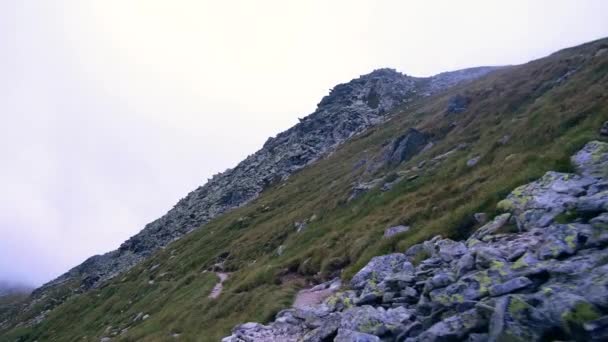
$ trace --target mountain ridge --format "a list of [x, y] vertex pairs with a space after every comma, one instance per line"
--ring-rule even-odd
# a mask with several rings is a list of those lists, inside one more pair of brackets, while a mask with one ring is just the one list
[[[608, 81], [608, 40], [604, 39], [561, 51], [550, 56], [521, 65], [504, 68], [469, 83], [452, 87], [428, 97], [419, 97], [396, 109], [388, 119], [351, 137], [322, 158], [290, 175], [286, 180], [272, 184], [256, 198], [209, 221], [204, 229], [196, 230], [152, 254], [122, 274], [74, 295], [70, 281], [23, 305], [21, 310], [0, 316], [0, 335], [11, 341], [57, 340], [62, 341], [84, 340], [155, 341], [159, 340], [216, 341], [229, 334], [234, 325], [244, 322], [271, 322], [278, 312], [291, 306], [298, 291], [337, 277], [347, 281], [361, 278], [357, 275], [376, 256], [405, 252], [417, 244], [434, 245], [437, 234], [456, 242], [465, 240], [483, 228], [484, 217], [492, 217], [499, 212], [499, 203], [515, 189], [541, 177], [550, 170], [572, 174], [570, 156], [592, 140], [607, 140], [600, 129], [608, 117], [608, 98], [605, 92]], [[229, 274], [219, 295], [210, 298], [221, 279], [218, 274]], [[557, 218], [565, 221], [577, 218], [566, 212]], [[387, 237], [386, 232], [395, 227], [403, 233]], [[420, 255], [417, 262], [425, 261], [428, 256]]]
[[204, 185], [191, 192], [162, 217], [146, 225], [144, 229], [127, 240], [116, 250], [100, 255], [92, 256], [79, 265], [34, 291], [34, 295], [41, 295], [49, 288], [81, 277], [81, 288], [86, 290], [127, 270], [158, 249], [199, 227], [223, 212], [245, 204], [257, 196], [267, 186], [278, 181], [284, 181], [291, 174], [315, 161], [352, 136], [385, 120], [390, 111], [418, 96], [429, 96], [453, 86], [482, 76], [501, 67], [476, 67], [449, 72], [445, 72], [429, 77], [411, 77], [388, 68], [377, 69], [348, 82], [337, 85], [318, 103], [316, 111], [301, 119], [299, 123], [267, 140], [261, 149], [246, 158], [235, 167], [215, 175]]

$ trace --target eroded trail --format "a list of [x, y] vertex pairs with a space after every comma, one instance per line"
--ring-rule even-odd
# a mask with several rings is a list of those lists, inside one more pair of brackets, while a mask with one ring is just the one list
[[327, 298], [339, 289], [341, 284], [340, 280], [337, 279], [330, 282], [324, 283], [311, 288], [299, 291], [294, 302], [293, 307], [300, 309], [309, 308], [320, 304]]
[[219, 281], [214, 287], [211, 292], [209, 296], [209, 298], [213, 299], [218, 298], [221, 293], [223, 289], [223, 282], [228, 279], [228, 278], [230, 274], [229, 273], [221, 272], [216, 272], [215, 274], [219, 277]]

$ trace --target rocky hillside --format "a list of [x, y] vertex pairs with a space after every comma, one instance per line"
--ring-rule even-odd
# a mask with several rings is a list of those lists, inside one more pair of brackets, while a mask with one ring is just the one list
[[349, 290], [334, 294], [318, 305], [281, 311], [270, 325], [248, 323], [235, 327], [233, 335], [222, 340], [226, 342], [282, 341], [370, 341], [409, 341], [413, 342], [468, 341], [550, 341], [558, 340], [608, 341], [608, 199], [608, 143], [593, 141], [572, 157], [577, 173], [548, 172], [541, 179], [519, 187], [498, 204], [505, 212], [480, 228], [466, 241], [456, 241], [438, 236], [409, 248], [405, 253], [396, 253], [375, 257], [351, 279]]
[[0, 280], [0, 317], [12, 314], [14, 310], [18, 310], [21, 303], [25, 301], [33, 289], [23, 284], [18, 284], [11, 282]]
[[[547, 57], [521, 65], [502, 68], [471, 81], [435, 91], [434, 86], [449, 84], [455, 74], [395, 83], [413, 85], [416, 91], [382, 115], [379, 110], [387, 100], [371, 95], [366, 81], [339, 87], [318, 108], [335, 108], [336, 121], [322, 123], [325, 115], [316, 112], [286, 133], [270, 140], [262, 150], [286, 151], [280, 147], [318, 135], [305, 146], [327, 146], [314, 163], [303, 161], [321, 149], [294, 147], [303, 158], [277, 159], [298, 171], [268, 180], [255, 197], [210, 219], [206, 224], [140, 259], [135, 265], [106, 280], [76, 273], [38, 292], [18, 308], [0, 314], [0, 341], [220, 341], [242, 322], [261, 322], [236, 329], [234, 339], [246, 336], [248, 328], [273, 331], [278, 313], [295, 305], [300, 309], [318, 304], [337, 289], [340, 278], [344, 284], [329, 314], [340, 322], [336, 331], [328, 324], [328, 339], [337, 337], [341, 328], [344, 334], [370, 333], [380, 339], [421, 338], [463, 323], [461, 335], [447, 335], [446, 340], [475, 338], [498, 332], [492, 315], [515, 297], [548, 315], [552, 311], [534, 297], [547, 286], [580, 302], [584, 298], [582, 318], [558, 327], [552, 315], [541, 328], [521, 324], [521, 330], [533, 338], [575, 339], [601, 333], [575, 322], [592, 322], [606, 311], [602, 303], [586, 294], [596, 290], [585, 282], [598, 272], [588, 268], [605, 249], [595, 242], [599, 211], [584, 212], [581, 208], [587, 199], [603, 194], [603, 176], [574, 167], [585, 162], [570, 159], [590, 141], [607, 142], [606, 131], [601, 129], [608, 116], [608, 40], [601, 40], [557, 52]], [[377, 331], [355, 325], [361, 310], [384, 318], [412, 316], [398, 327], [411, 326], [412, 332], [392, 330], [393, 318]], [[280, 318], [299, 334], [319, 333], [325, 318], [300, 319], [293, 309]], [[378, 271], [393, 254], [398, 262], [386, 270], [386, 276], [411, 275], [388, 285], [383, 275], [365, 275], [370, 268]], [[173, 220], [189, 220], [189, 216], [178, 216], [190, 207], [187, 200], [172, 210]], [[367, 127], [354, 135], [340, 123], [347, 119]], [[249, 175], [242, 164], [227, 174]], [[588, 160], [602, 162], [602, 153], [587, 153]], [[351, 108], [368, 108], [364, 119]], [[568, 271], [574, 263], [588, 272]], [[345, 95], [357, 89], [361, 91], [354, 100]], [[570, 283], [586, 289], [585, 293], [569, 288]], [[518, 319], [504, 316], [510, 327]], [[219, 175], [209, 184], [216, 184], [225, 176]], [[567, 275], [543, 267], [561, 268]], [[524, 260], [526, 273], [517, 269]], [[131, 247], [120, 253], [135, 254]], [[271, 162], [261, 157], [259, 166]], [[134, 241], [127, 246], [147, 246]], [[255, 155], [247, 159], [247, 164], [257, 160]]]
[[22, 284], [18, 284], [6, 281], [0, 280], [0, 297], [4, 297], [9, 295], [20, 294], [26, 294], [30, 292], [31, 292], [31, 288], [27, 286]]
[[76, 280], [84, 290], [113, 277], [128, 269], [160, 248], [203, 225], [216, 216], [229, 210], [243, 205], [255, 198], [268, 186], [287, 179], [290, 175], [315, 161], [351, 137], [378, 123], [383, 122], [394, 109], [419, 97], [429, 96], [460, 83], [480, 77], [495, 69], [491, 67], [481, 67], [440, 74], [429, 78], [418, 78], [405, 75], [391, 69], [380, 69], [344, 84], [339, 84], [319, 103], [315, 112], [307, 116], [296, 125], [266, 142], [262, 149], [251, 155], [235, 167], [217, 175], [182, 199], [164, 216], [150, 223], [140, 232], [122, 244], [119, 249], [105, 254], [91, 257], [82, 264], [37, 290], [35, 294], [40, 295], [51, 287]]

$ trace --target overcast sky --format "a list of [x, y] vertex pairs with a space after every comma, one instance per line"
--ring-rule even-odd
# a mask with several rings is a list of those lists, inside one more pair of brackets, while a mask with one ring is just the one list
[[115, 249], [120, 243], [166, 212], [172, 205], [215, 173], [226, 169], [260, 148], [264, 141], [313, 111], [319, 100], [331, 87], [381, 67], [392, 67], [411, 75], [424, 76], [465, 67], [522, 63], [564, 48], [608, 35], [608, 1], [353, 1], [272, 1], [38, 0], [0, 1], [0, 279], [11, 279], [38, 285], [63, 273], [92, 255]]

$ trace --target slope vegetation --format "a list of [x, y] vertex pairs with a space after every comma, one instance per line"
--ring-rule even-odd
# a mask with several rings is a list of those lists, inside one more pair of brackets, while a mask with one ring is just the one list
[[[411, 247], [404, 253], [394, 253], [375, 257], [351, 279], [351, 290], [337, 292], [320, 303], [281, 310], [271, 324], [246, 323], [235, 327], [231, 336], [224, 338], [222, 342], [264, 342], [268, 341], [301, 342], [328, 341], [340, 342], [363, 341], [371, 342], [390, 341], [422, 342], [469, 341], [604, 341], [608, 338], [608, 228], [608, 143], [592, 141], [571, 158], [577, 173], [561, 173], [550, 171], [537, 181], [518, 187], [498, 205], [505, 212], [478, 229], [468, 240], [459, 242], [439, 236]], [[337, 280], [302, 293], [319, 293], [336, 288]]]

